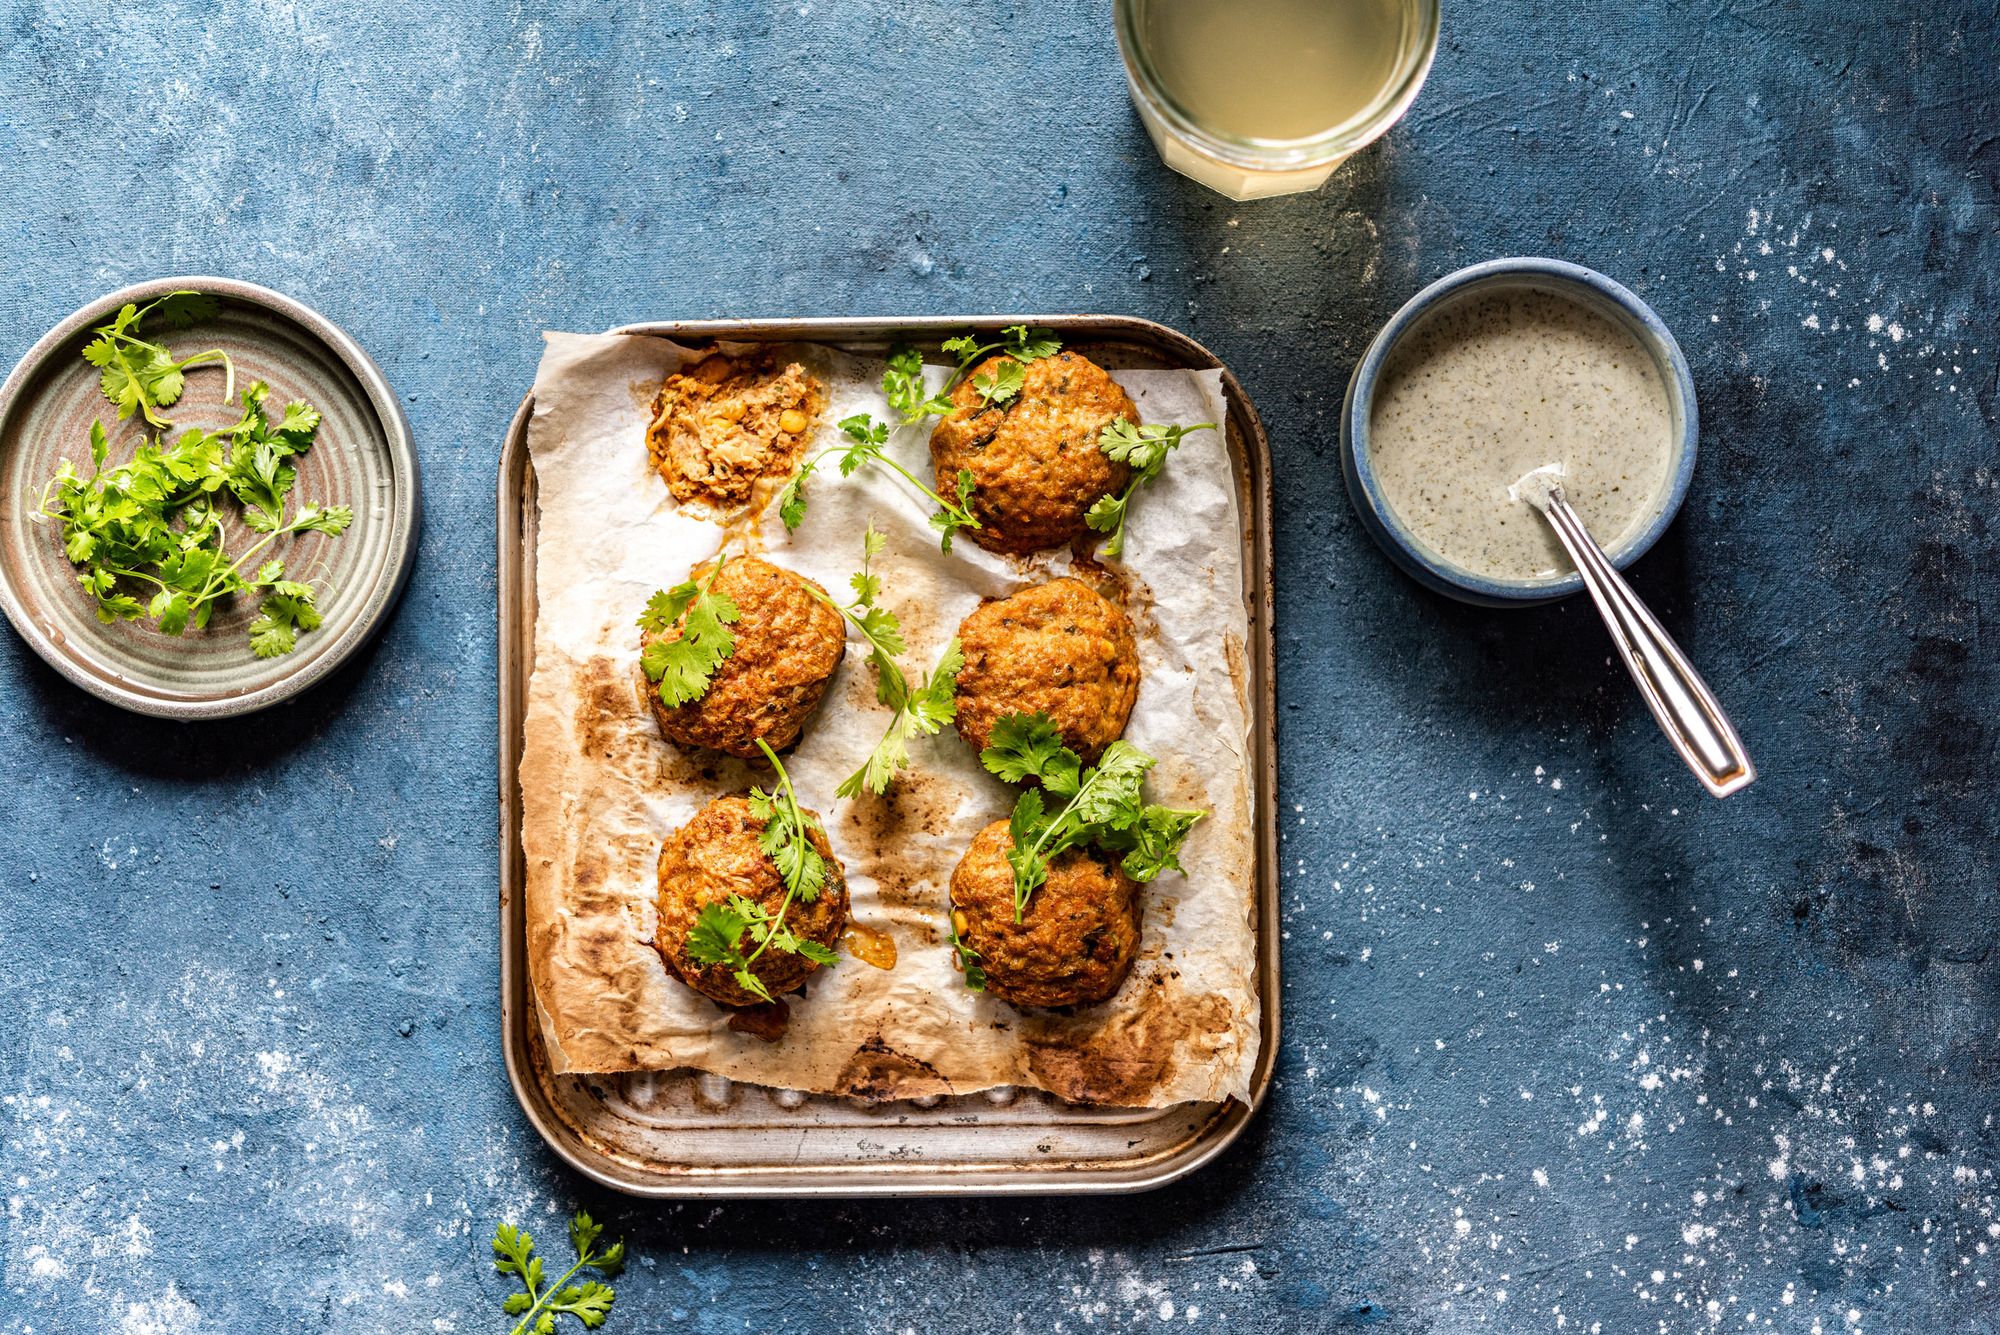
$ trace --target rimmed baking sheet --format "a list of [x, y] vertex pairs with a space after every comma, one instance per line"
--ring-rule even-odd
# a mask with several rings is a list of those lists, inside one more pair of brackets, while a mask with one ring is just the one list
[[[646, 1195], [894, 1194], [1129, 1190], [1158, 1185], [1206, 1161], [1236, 1135], [1267, 1087], [1278, 1033], [1274, 814], [1275, 752], [1272, 710], [1268, 453], [1254, 410], [1224, 370], [1228, 453], [1237, 488], [1250, 633], [1247, 672], [1251, 715], [1260, 1049], [1247, 1104], [1234, 1099], [1144, 1111], [1078, 1107], [1038, 1093], [1001, 1088], [970, 1095], [884, 1102], [773, 1091], [688, 1072], [577, 1076], [551, 1072], [529, 997], [525, 963], [518, 771], [534, 629], [534, 478], [526, 447], [527, 404], [510, 430], [500, 483], [500, 552], [503, 1021], [510, 1074], [530, 1119], [565, 1159], [605, 1184]], [[697, 344], [707, 341], [818, 342], [850, 351], [879, 353], [893, 337], [927, 343], [964, 330], [997, 330], [1019, 316], [975, 320], [710, 322], [632, 326], [622, 330]], [[1034, 317], [1100, 361], [1131, 368], [1224, 369], [1200, 345], [1160, 325], [1116, 317]]]

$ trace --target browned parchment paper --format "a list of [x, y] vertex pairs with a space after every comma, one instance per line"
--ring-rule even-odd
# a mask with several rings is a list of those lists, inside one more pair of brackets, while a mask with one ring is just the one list
[[[802, 800], [820, 812], [848, 876], [854, 921], [894, 939], [898, 963], [886, 971], [847, 955], [791, 999], [790, 1027], [777, 1043], [730, 1030], [728, 1013], [672, 979], [653, 950], [655, 863], [661, 839], [712, 797], [745, 789], [757, 776], [737, 761], [684, 753], [660, 737], [635, 690], [636, 616], [652, 591], [678, 583], [726, 539], [721, 524], [678, 508], [649, 466], [642, 438], [658, 382], [690, 354], [659, 338], [547, 334], [528, 439], [538, 484], [535, 653], [522, 764], [530, 972], [551, 1059], [560, 1072], [690, 1067], [768, 1086], [881, 1098], [968, 1093], [1000, 1084], [1039, 1087], [1071, 1099], [1137, 1107], [1246, 1096], [1259, 1042], [1243, 584], [1235, 494], [1220, 432], [1195, 433], [1134, 503], [1125, 552], [1126, 601], [1139, 633], [1143, 684], [1126, 736], [1161, 762], [1148, 781], [1152, 800], [1210, 809], [1185, 846], [1186, 877], [1168, 874], [1146, 888], [1141, 959], [1114, 1000], [1074, 1015], [1026, 1014], [963, 987], [944, 937], [949, 874], [977, 829], [1009, 811], [1013, 796], [950, 731], [912, 744], [912, 764], [886, 799], [835, 800], [834, 787], [866, 757], [887, 722], [862, 652], [851, 650], [788, 767]], [[989, 554], [963, 538], [941, 556], [923, 499], [883, 468], [841, 479], [830, 463], [808, 488], [812, 506], [800, 531], [787, 535], [775, 512], [737, 521], [734, 537], [843, 596], [869, 519], [889, 537], [876, 567], [910, 644], [905, 670], [926, 672], [973, 607], [1068, 568], [1068, 553], [1022, 562]], [[1219, 373], [1116, 371], [1147, 422], [1224, 421]], [[790, 350], [827, 379], [830, 399], [813, 448], [836, 439], [835, 422], [852, 411], [882, 414], [879, 362], [803, 346]], [[909, 429], [890, 442], [899, 460], [928, 477], [927, 433]]]

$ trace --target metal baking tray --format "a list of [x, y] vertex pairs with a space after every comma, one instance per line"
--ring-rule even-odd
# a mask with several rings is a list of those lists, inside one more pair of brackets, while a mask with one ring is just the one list
[[1270, 459], [1259, 416], [1233, 375], [1200, 344], [1161, 324], [1127, 316], [1040, 316], [963, 318], [751, 320], [641, 323], [611, 332], [659, 336], [695, 346], [714, 341], [813, 342], [876, 355], [896, 341], [932, 348], [951, 335], [1024, 323], [1056, 329], [1066, 342], [1112, 368], [1222, 369], [1227, 405], [1226, 441], [1238, 486], [1248, 617], [1261, 1043], [1248, 1106], [1235, 1100], [1143, 1109], [1080, 1106], [1026, 1088], [887, 1102], [751, 1086], [689, 1070], [558, 1076], [549, 1069], [528, 978], [519, 769], [534, 640], [536, 492], [526, 438], [534, 398], [524, 400], [506, 437], [498, 485], [500, 898], [502, 1035], [508, 1075], [527, 1119], [565, 1162], [608, 1188], [655, 1198], [709, 1197], [1034, 1195], [1140, 1191], [1164, 1185], [1210, 1162], [1240, 1134], [1269, 1088], [1280, 1034]]

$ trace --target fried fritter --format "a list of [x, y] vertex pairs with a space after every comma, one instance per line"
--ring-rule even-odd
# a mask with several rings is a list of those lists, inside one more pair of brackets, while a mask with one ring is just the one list
[[[748, 760], [759, 757], [758, 739], [778, 751], [796, 742], [846, 652], [842, 616], [823, 600], [824, 592], [816, 583], [755, 556], [730, 558], [711, 587], [734, 600], [740, 615], [732, 627], [735, 650], [717, 668], [703, 697], [678, 707], [668, 707], [642, 669], [635, 669], [639, 687], [664, 735], [682, 746], [709, 748]], [[641, 647], [656, 639], [678, 639], [681, 626], [642, 635]], [[713, 565], [705, 563], [692, 574], [703, 579]]]
[[1139, 416], [1129, 396], [1098, 366], [1076, 353], [1065, 351], [1024, 364], [1020, 392], [1002, 404], [987, 404], [972, 382], [1009, 359], [1004, 353], [985, 360], [953, 389], [953, 408], [934, 429], [930, 443], [940, 495], [954, 496], [958, 471], [969, 470], [975, 483], [970, 508], [983, 527], [965, 530], [980, 545], [996, 552], [1025, 553], [1068, 544], [1087, 533], [1086, 513], [1097, 498], [1125, 487], [1131, 469], [1103, 454], [1098, 443], [1102, 429], [1121, 415], [1136, 424]]
[[987, 746], [994, 725], [1008, 714], [1047, 714], [1068, 746], [1090, 764], [1122, 733], [1135, 703], [1140, 675], [1134, 630], [1122, 609], [1076, 578], [1057, 578], [1000, 600], [985, 602], [962, 621], [959, 634], [966, 662], [956, 681], [957, 727], [963, 739], [976, 750]]
[[[669, 971], [693, 988], [725, 1006], [748, 1006], [763, 1000], [737, 984], [728, 965], [701, 965], [690, 956], [686, 940], [704, 906], [740, 895], [775, 915], [785, 898], [785, 882], [772, 859], [757, 842], [764, 825], [743, 796], [715, 798], [664, 841], [658, 860], [655, 945]], [[833, 949], [847, 925], [848, 895], [843, 870], [824, 833], [808, 824], [808, 839], [827, 863], [827, 883], [811, 903], [795, 895], [786, 911], [785, 926], [795, 934]], [[760, 954], [750, 969], [774, 998], [797, 988], [820, 967], [805, 956], [771, 947]]]
[[1007, 820], [983, 828], [954, 871], [949, 885], [954, 927], [962, 944], [976, 951], [988, 992], [1018, 1007], [1065, 1007], [1095, 1004], [1113, 997], [1128, 976], [1139, 945], [1141, 910], [1137, 883], [1107, 856], [1088, 849], [1069, 849], [1051, 861], [1047, 881], [1033, 892], [1021, 923], [1014, 922], [1013, 871], [1006, 858], [1012, 844]]
[[654, 466], [678, 503], [701, 502], [724, 508], [745, 504], [759, 478], [788, 476], [825, 404], [825, 385], [797, 362], [780, 363], [768, 354], [739, 359], [715, 353], [666, 378], [656, 396], [645, 442]]

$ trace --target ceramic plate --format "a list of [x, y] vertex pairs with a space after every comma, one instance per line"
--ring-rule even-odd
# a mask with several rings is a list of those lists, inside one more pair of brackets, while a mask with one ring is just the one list
[[[419, 472], [406, 419], [379, 369], [343, 331], [298, 302], [253, 284], [214, 277], [179, 277], [144, 283], [108, 295], [72, 315], [40, 340], [0, 387], [0, 605], [18, 633], [55, 669], [83, 689], [124, 708], [161, 717], [201, 720], [247, 713], [295, 696], [334, 670], [385, 621], [413, 563], [420, 513]], [[128, 461], [148, 431], [139, 415], [120, 422], [81, 353], [93, 327], [106, 323], [125, 302], [141, 304], [180, 288], [219, 297], [220, 312], [182, 331], [151, 334], [182, 356], [217, 346], [235, 362], [237, 390], [259, 378], [271, 386], [270, 404], [306, 399], [324, 415], [312, 449], [299, 459], [293, 499], [352, 506], [356, 519], [338, 538], [307, 532], [282, 539], [270, 552], [318, 581], [322, 627], [299, 636], [295, 652], [266, 660], [253, 656], [245, 629], [257, 613], [256, 600], [239, 596], [218, 606], [206, 628], [170, 639], [144, 620], [103, 625], [63, 551], [60, 524], [33, 519], [45, 484], [66, 457], [88, 472], [92, 420], [102, 421], [110, 437], [109, 462]], [[224, 378], [219, 366], [190, 369], [183, 398], [166, 411], [175, 427], [213, 430], [235, 424], [242, 408], [222, 402]], [[231, 548], [236, 551], [246, 532], [229, 504]]]

